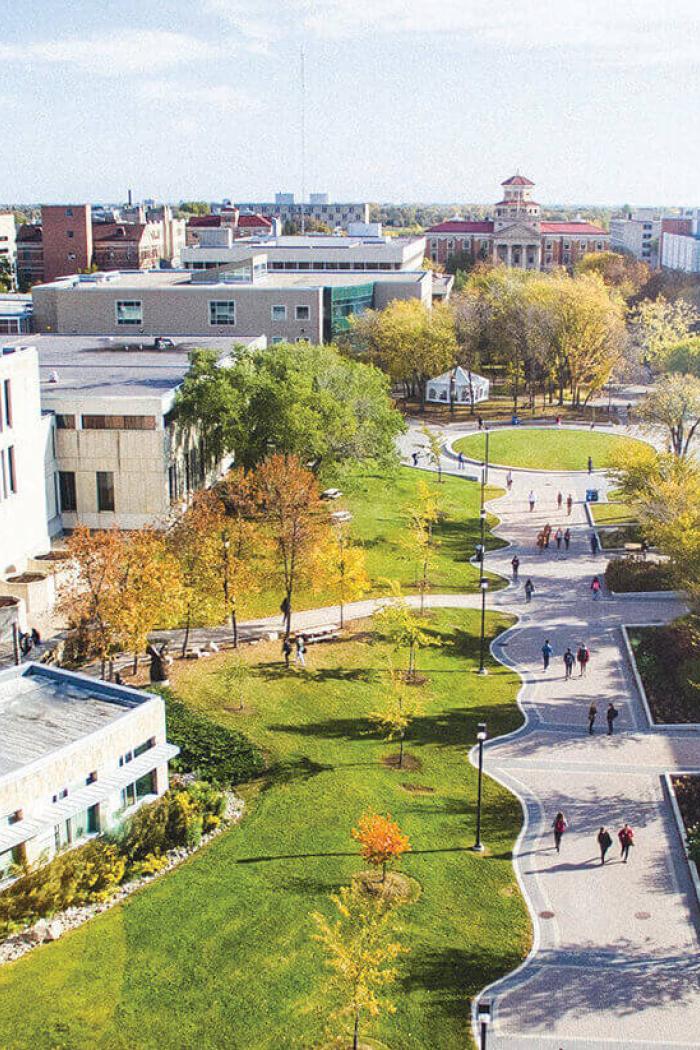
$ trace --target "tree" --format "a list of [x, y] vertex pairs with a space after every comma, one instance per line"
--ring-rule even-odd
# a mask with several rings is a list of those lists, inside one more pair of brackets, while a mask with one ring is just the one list
[[344, 626], [344, 608], [346, 603], [359, 600], [370, 589], [371, 583], [366, 570], [365, 550], [351, 542], [344, 525], [341, 523], [332, 529], [325, 547], [321, 555], [324, 577], [339, 605], [339, 621], [341, 630]]
[[473, 416], [475, 411], [472, 373], [477, 371], [482, 355], [486, 353], [487, 343], [485, 323], [486, 319], [485, 303], [475, 288], [468, 285], [465, 277], [465, 281], [458, 294], [453, 296], [451, 302], [453, 312], [457, 350], [456, 363], [463, 367], [468, 376], [470, 391], [470, 412]]
[[665, 359], [665, 369], [670, 372], [690, 374], [700, 379], [700, 336], [694, 335], [681, 341], [670, 349]]
[[362, 858], [374, 867], [382, 868], [382, 882], [385, 882], [387, 865], [391, 863], [396, 863], [405, 852], [410, 851], [409, 837], [402, 833], [397, 823], [393, 821], [390, 812], [384, 816], [371, 812], [362, 815], [357, 827], [352, 829], [351, 836], [360, 843]]
[[418, 584], [421, 598], [420, 611], [421, 617], [424, 612], [424, 597], [430, 585], [430, 571], [437, 544], [434, 534], [434, 527], [439, 518], [438, 499], [434, 492], [429, 489], [425, 482], [420, 480], [417, 487], [416, 502], [408, 508], [409, 530], [402, 544], [419, 566]]
[[86, 526], [77, 526], [66, 542], [73, 571], [62, 592], [59, 607], [66, 615], [74, 629], [86, 632], [91, 650], [100, 658], [101, 675], [104, 679], [107, 664], [118, 650], [119, 636], [118, 597], [118, 582], [125, 551], [124, 534], [116, 530], [107, 530], [92, 533]]
[[640, 402], [637, 409], [637, 416], [643, 427], [652, 431], [660, 426], [668, 432], [672, 452], [681, 458], [687, 454], [700, 424], [700, 379], [691, 375], [670, 374], [661, 377], [650, 392]]
[[197, 216], [210, 214], [211, 208], [207, 202], [203, 201], [182, 201], [179, 206], [181, 211]]
[[218, 583], [215, 552], [209, 539], [213, 531], [215, 519], [214, 508], [207, 492], [198, 492], [184, 514], [180, 515], [166, 532], [166, 542], [179, 565], [180, 587], [185, 620], [185, 628], [181, 650], [182, 658], [186, 655], [192, 623], [216, 622], [219, 618]]
[[438, 483], [442, 483], [442, 450], [444, 442], [444, 436], [441, 432], [433, 430], [426, 425], [422, 425], [421, 432], [427, 441], [427, 450], [429, 462], [437, 471], [437, 475]]
[[5, 292], [9, 292], [13, 290], [15, 286], [15, 276], [13, 267], [11, 262], [8, 258], [4, 257], [0, 259], [0, 291]]
[[198, 440], [202, 443], [204, 461], [210, 469], [216, 466], [236, 447], [236, 436], [242, 423], [241, 416], [244, 405], [235, 387], [230, 381], [227, 369], [220, 369], [215, 351], [196, 349], [190, 355], [190, 368], [176, 396], [174, 414], [178, 439], [187, 441]]
[[370, 713], [369, 717], [384, 734], [387, 740], [391, 741], [398, 738], [400, 743], [398, 768], [403, 768], [404, 746], [406, 733], [412, 722], [423, 709], [414, 687], [410, 686], [392, 669], [390, 673], [390, 686], [386, 692], [384, 705], [381, 709]]
[[165, 542], [163, 535], [151, 529], [141, 529], [129, 533], [123, 544], [118, 573], [114, 581], [115, 593], [112, 600], [114, 625], [121, 645], [133, 655], [133, 674], [137, 672], [139, 654], [145, 650], [150, 632], [167, 621], [177, 621], [182, 604], [182, 595], [178, 562]]
[[314, 936], [326, 953], [327, 963], [333, 972], [332, 984], [343, 1000], [343, 1005], [333, 1016], [351, 1018], [353, 1027], [353, 1050], [359, 1050], [360, 1026], [365, 1015], [374, 1018], [383, 1012], [394, 1013], [396, 1009], [393, 1003], [381, 994], [383, 989], [395, 981], [398, 975], [395, 963], [399, 956], [408, 951], [393, 935], [394, 909], [391, 903], [384, 898], [367, 895], [357, 886], [341, 888], [339, 895], [330, 896], [339, 915], [335, 922], [330, 922], [319, 912], [312, 913], [318, 932]]
[[425, 629], [425, 621], [414, 612], [400, 595], [398, 584], [394, 583], [392, 587], [394, 599], [375, 615], [375, 627], [381, 633], [385, 634], [395, 649], [408, 648], [408, 660], [407, 675], [408, 679], [414, 679], [416, 674], [417, 650], [429, 641]]
[[257, 470], [254, 481], [260, 516], [271, 545], [276, 566], [276, 574], [282, 585], [284, 594], [285, 637], [289, 637], [295, 591], [301, 583], [312, 579], [324, 541], [328, 540], [330, 527], [327, 509], [319, 497], [318, 483], [312, 472], [302, 466], [297, 457], [275, 454], [267, 459]]
[[669, 302], [663, 295], [654, 300], [646, 299], [630, 314], [630, 327], [636, 342], [644, 354], [646, 361], [651, 365], [663, 367], [670, 351], [681, 341], [686, 339], [695, 325], [700, 321], [700, 315], [690, 303], [681, 298]]
[[649, 279], [650, 273], [649, 265], [631, 254], [614, 251], [592, 252], [585, 255], [575, 266], [575, 275], [597, 274], [607, 286], [615, 288], [626, 301], [639, 292]]
[[202, 496], [210, 503], [209, 532], [204, 541], [211, 544], [221, 590], [222, 609], [225, 617], [230, 618], [234, 649], [238, 644], [238, 616], [244, 597], [248, 597], [259, 589], [253, 565], [259, 553], [260, 539], [254, 518], [257, 501], [253, 478], [238, 468], [231, 471], [217, 487]]

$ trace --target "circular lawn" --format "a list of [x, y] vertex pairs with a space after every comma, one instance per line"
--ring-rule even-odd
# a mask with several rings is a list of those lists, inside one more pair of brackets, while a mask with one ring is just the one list
[[[589, 455], [592, 459], [594, 469], [606, 468], [611, 465], [613, 455], [627, 448], [631, 454], [645, 445], [642, 441], [598, 431], [568, 429], [523, 427], [489, 431], [489, 460], [490, 464], [542, 470], [587, 470]], [[483, 461], [485, 454], [485, 432], [479, 432], [459, 439], [453, 445], [454, 450], [474, 460]]]

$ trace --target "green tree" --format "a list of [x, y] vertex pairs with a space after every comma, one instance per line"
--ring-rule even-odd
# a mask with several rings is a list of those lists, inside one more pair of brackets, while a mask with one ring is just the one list
[[427, 442], [427, 452], [429, 461], [437, 472], [437, 477], [438, 483], [442, 483], [442, 450], [444, 442], [444, 435], [440, 432], [423, 425], [420, 430]]
[[700, 379], [700, 336], [694, 335], [681, 341], [669, 349], [665, 362], [665, 367], [668, 372], [690, 374]]
[[420, 615], [424, 613], [425, 596], [430, 586], [430, 574], [438, 544], [434, 534], [434, 527], [439, 518], [438, 499], [434, 492], [429, 489], [425, 482], [421, 480], [417, 487], [416, 502], [408, 508], [407, 512], [409, 528], [403, 541], [403, 545], [419, 568], [418, 581], [420, 596]]
[[674, 374], [663, 375], [648, 394], [639, 403], [636, 414], [643, 427], [652, 431], [662, 427], [669, 437], [671, 449], [676, 456], [682, 457], [687, 455], [700, 425], [700, 379], [691, 375]]
[[197, 216], [210, 214], [211, 208], [207, 202], [203, 201], [182, 201], [179, 206], [181, 211]]
[[400, 593], [399, 585], [394, 582], [390, 585], [393, 596], [392, 600], [374, 616], [375, 629], [386, 637], [397, 650], [403, 648], [408, 649], [407, 679], [414, 679], [416, 675], [418, 649], [428, 643], [429, 637], [426, 632], [426, 622], [410, 608]]
[[669, 302], [663, 295], [654, 300], [646, 299], [630, 314], [630, 327], [636, 343], [652, 366], [663, 367], [670, 352], [678, 343], [686, 339], [694, 326], [700, 321], [700, 315], [690, 303], [681, 298]]
[[15, 276], [12, 264], [8, 258], [0, 258], [0, 291], [5, 292], [9, 292], [13, 290], [15, 286]]
[[215, 351], [197, 349], [192, 352], [190, 359], [190, 368], [176, 396], [174, 411], [177, 441], [201, 441], [205, 461], [210, 468], [214, 467], [236, 448], [236, 437], [242, 425], [243, 402], [236, 388], [230, 381], [227, 369], [219, 368]]
[[413, 721], [422, 712], [422, 704], [415, 688], [407, 683], [392, 669], [390, 673], [390, 682], [385, 694], [383, 706], [377, 710], [370, 713], [369, 718], [380, 730], [388, 741], [399, 739], [399, 749], [398, 768], [403, 768], [404, 748], [406, 733]]

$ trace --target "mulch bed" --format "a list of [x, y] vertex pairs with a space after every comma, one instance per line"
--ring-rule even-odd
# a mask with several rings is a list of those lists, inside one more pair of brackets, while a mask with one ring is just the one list
[[671, 778], [678, 803], [687, 833], [696, 828], [700, 828], [700, 775], [685, 775], [683, 776], [675, 776]]
[[402, 765], [399, 767], [399, 754], [395, 753], [383, 757], [382, 761], [384, 765], [392, 769], [412, 772], [422, 770], [422, 763], [417, 757], [404, 753]]
[[647, 697], [654, 721], [661, 724], [673, 723], [700, 724], [700, 617], [686, 617], [666, 626], [660, 627], [636, 627], [628, 629], [629, 635], [637, 666]]

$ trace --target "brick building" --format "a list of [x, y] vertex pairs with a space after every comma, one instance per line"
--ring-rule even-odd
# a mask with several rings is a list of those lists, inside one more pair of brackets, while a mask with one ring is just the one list
[[90, 205], [62, 205], [42, 206], [43, 280], [52, 281], [58, 277], [89, 268], [92, 261], [93, 243], [91, 210]]
[[100, 270], [150, 269], [158, 267], [162, 249], [159, 223], [124, 223], [112, 224], [106, 223], [95, 226], [93, 232], [94, 241], [93, 256], [93, 263]]
[[530, 197], [535, 183], [517, 173], [502, 183], [503, 196], [495, 206], [493, 219], [476, 221], [454, 218], [431, 227], [426, 232], [429, 257], [435, 262], [445, 265], [452, 256], [463, 254], [478, 259], [526, 269], [548, 270], [561, 266], [571, 269], [585, 253], [608, 250], [609, 240], [607, 231], [583, 220], [561, 222], [541, 221], [540, 205]]

